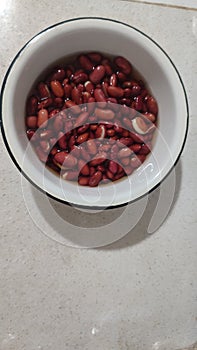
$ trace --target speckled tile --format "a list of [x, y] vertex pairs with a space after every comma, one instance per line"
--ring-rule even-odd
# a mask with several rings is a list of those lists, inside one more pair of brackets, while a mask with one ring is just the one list
[[[1, 0], [0, 5], [1, 38], [0, 45], [0, 74], [1, 80], [15, 54], [33, 35], [47, 26], [69, 18], [81, 16], [97, 16], [114, 18], [128, 23], [144, 31], [160, 44], [169, 54], [179, 70], [187, 89], [190, 106], [190, 123], [188, 140], [182, 156], [176, 168], [176, 192], [169, 215], [157, 231], [151, 235], [147, 235], [147, 226], [157, 201], [159, 189], [151, 194], [147, 209], [136, 227], [121, 240], [107, 247], [96, 249], [76, 249], [60, 244], [42, 233], [37, 226], [42, 217], [42, 209], [39, 205], [39, 194], [27, 184], [32, 213], [39, 209], [39, 214], [33, 221], [23, 199], [20, 174], [12, 163], [0, 138], [1, 169], [0, 186], [1, 203], [0, 216], [0, 350], [7, 350], [133, 350], [170, 350], [183, 349], [197, 341], [197, 209], [196, 205], [197, 195], [196, 187], [197, 165], [196, 151], [197, 145], [197, 113], [196, 86], [197, 66], [196, 62], [197, 42], [197, 12], [128, 2], [108, 1], [97, 2], [90, 0], [68, 2], [61, 0], [55, 3], [49, 1]], [[80, 212], [77, 222], [87, 227], [105, 224], [113, 220], [121, 211], [96, 213], [92, 219], [88, 213]], [[65, 215], [73, 223], [76, 216], [75, 209], [52, 203], [54, 208]], [[126, 222], [133, 216], [131, 208]]]

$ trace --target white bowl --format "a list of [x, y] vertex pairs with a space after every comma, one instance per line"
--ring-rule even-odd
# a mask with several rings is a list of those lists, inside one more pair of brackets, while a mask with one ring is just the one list
[[[7, 149], [14, 162], [31, 183], [55, 199], [87, 207], [112, 207], [136, 200], [156, 188], [167, 175], [178, 160], [183, 149], [186, 138], [188, 123], [188, 103], [183, 83], [175, 66], [169, 57], [161, 47], [143, 32], [126, 24], [113, 20], [101, 18], [77, 18], [56, 24], [44, 30], [29, 41], [20, 51], [14, 59], [7, 73], [2, 86], [1, 105], [2, 132]], [[27, 95], [35, 80], [45, 68], [64, 56], [84, 51], [97, 51], [126, 57], [142, 75], [150, 88], [159, 105], [159, 125], [153, 150], [144, 163], [129, 177], [119, 181], [96, 188], [82, 187], [64, 180], [60, 182], [59, 177], [45, 168], [29, 145], [26, 135], [24, 118], [25, 112], [25, 106]]]

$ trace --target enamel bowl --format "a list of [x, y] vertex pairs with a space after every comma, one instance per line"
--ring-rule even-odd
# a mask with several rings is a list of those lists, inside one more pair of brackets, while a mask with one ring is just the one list
[[[6, 74], [2, 87], [1, 102], [1, 111], [2, 133], [8, 151], [13, 161], [27, 179], [38, 188], [53, 198], [64, 202], [89, 208], [98, 207], [96, 208], [115, 207], [136, 200], [147, 194], [158, 186], [164, 180], [179, 158], [185, 143], [188, 125], [188, 107], [186, 94], [182, 80], [175, 66], [167, 54], [160, 46], [144, 33], [126, 24], [113, 20], [101, 18], [77, 18], [56, 24], [44, 30], [29, 41], [20, 51], [14, 59]], [[50, 65], [64, 56], [87, 51], [98, 51], [114, 55], [121, 55], [128, 59], [141, 74], [151, 90], [158, 103], [159, 109], [159, 120], [153, 150], [146, 160], [132, 175], [119, 181], [94, 188], [78, 186], [77, 184], [63, 180], [47, 169], [39, 160], [31, 147], [26, 136], [24, 116], [27, 96], [36, 78]]]

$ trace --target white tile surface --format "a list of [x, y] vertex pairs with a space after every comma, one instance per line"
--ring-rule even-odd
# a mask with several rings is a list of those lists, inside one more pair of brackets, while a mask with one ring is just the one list
[[[197, 1], [195, 0], [135, 0], [135, 1], [151, 3], [156, 4], [162, 4], [166, 5], [181, 6], [191, 8], [196, 8], [197, 10]], [[132, 0], [127, 0], [130, 1], [134, 1]]]
[[[183, 348], [197, 341], [197, 211], [196, 207], [197, 193], [196, 187], [197, 165], [196, 151], [197, 145], [197, 125], [196, 80], [197, 66], [196, 62], [197, 42], [197, 12], [126, 2], [110, 1], [95, 2], [90, 0], [67, 2], [61, 0], [57, 3], [46, 1], [22, 1], [7, 0], [0, 3], [1, 40], [0, 45], [0, 73], [2, 79], [13, 57], [25, 42], [40, 30], [53, 23], [77, 16], [99, 16], [115, 18], [131, 24], [144, 31], [157, 41], [168, 53], [176, 64], [186, 85], [190, 106], [190, 121], [189, 134], [185, 149], [176, 168], [176, 193], [170, 213], [161, 227], [152, 235], [147, 235], [146, 230], [158, 197], [158, 190], [151, 194], [148, 208], [137, 226], [123, 240], [103, 249], [91, 250], [73, 249], [63, 246], [44, 235], [37, 227], [44, 214], [41, 194], [27, 186], [32, 211], [39, 212], [35, 225], [29, 215], [22, 196], [20, 175], [11, 161], [1, 139], [0, 148], [1, 166], [0, 189], [1, 201], [0, 216], [0, 350], [75, 350], [173, 350]], [[103, 225], [115, 219], [122, 209], [92, 215], [85, 213], [78, 213], [73, 209], [53, 203], [53, 207], [69, 221], [88, 226]], [[127, 220], [133, 215], [131, 210]]]

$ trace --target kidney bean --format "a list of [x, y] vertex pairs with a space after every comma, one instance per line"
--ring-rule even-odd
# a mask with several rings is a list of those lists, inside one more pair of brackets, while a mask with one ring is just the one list
[[78, 58], [79, 63], [83, 69], [89, 71], [93, 70], [94, 66], [94, 65], [91, 60], [90, 60], [88, 56], [84, 55], [80, 55]]
[[142, 145], [138, 143], [136, 143], [132, 144], [129, 148], [135, 153], [138, 153], [140, 150], [142, 146]]
[[90, 52], [92, 53], [88, 53], [87, 55], [90, 59], [91, 61], [98, 64], [100, 63], [102, 59], [102, 55], [100, 53], [96, 52]]
[[103, 89], [97, 88], [94, 91], [94, 97], [96, 101], [96, 102], [100, 102], [99, 105], [100, 108], [105, 108], [106, 104], [106, 98], [102, 90]]
[[60, 81], [64, 80], [64, 79], [66, 75], [66, 73], [64, 69], [62, 68], [56, 68], [56, 69], [52, 74], [50, 78], [50, 80], [56, 80]]
[[115, 115], [113, 111], [109, 109], [104, 109], [104, 110], [100, 108], [96, 108], [95, 110], [95, 114], [97, 118], [105, 121], [112, 120], [114, 119]]
[[85, 72], [79, 71], [75, 72], [75, 73], [72, 78], [72, 81], [76, 84], [83, 83], [87, 81], [88, 80], [88, 76]]
[[121, 98], [119, 101], [120, 104], [123, 105], [130, 106], [131, 104], [131, 100], [128, 98]]
[[107, 90], [108, 94], [112, 97], [119, 98], [123, 96], [124, 94], [124, 90], [122, 88], [115, 86], [109, 86]]
[[156, 117], [153, 113], [149, 113], [147, 112], [143, 114], [143, 116], [146, 120], [147, 119], [153, 123], [156, 121]]
[[95, 155], [97, 152], [97, 148], [96, 144], [94, 140], [89, 140], [86, 142], [86, 146], [88, 151], [91, 155]]
[[33, 137], [35, 134], [35, 130], [28, 129], [26, 132], [28, 139], [33, 141]]
[[31, 96], [28, 98], [27, 105], [27, 115], [36, 115], [38, 108], [38, 100], [36, 96]]
[[41, 148], [37, 146], [35, 149], [36, 153], [41, 161], [44, 163], [46, 163], [48, 158], [48, 154], [44, 152]]
[[138, 156], [134, 155], [133, 155], [131, 159], [130, 164], [133, 168], [136, 168], [140, 166], [141, 164], [141, 162]]
[[118, 165], [118, 174], [123, 173], [124, 173], [124, 169], [119, 163]]
[[98, 158], [96, 158], [90, 161], [89, 165], [92, 167], [92, 166], [94, 167], [103, 163], [104, 162], [105, 162], [107, 155], [104, 151], [102, 154], [101, 152], [98, 156]]
[[130, 162], [130, 158], [128, 157], [124, 157], [126, 158], [121, 158], [121, 162], [123, 165], [124, 166], [128, 166]]
[[129, 118], [125, 117], [124, 117], [122, 121], [123, 121], [124, 126], [125, 126], [128, 128], [126, 129], [130, 131], [133, 130], [133, 126], [131, 120]]
[[113, 71], [111, 65], [107, 63], [102, 62], [103, 65], [105, 69], [105, 72], [107, 76], [111, 76], [113, 73]]
[[102, 65], [97, 66], [90, 74], [89, 77], [90, 81], [94, 84], [96, 84], [100, 83], [100, 82], [104, 76], [105, 74], [105, 67]]
[[141, 86], [140, 88], [139, 84], [135, 83], [131, 86], [131, 96], [133, 97], [137, 97], [135, 96], [141, 95], [142, 99], [143, 97], [141, 94]]
[[61, 131], [63, 127], [63, 123], [61, 115], [58, 114], [58, 115], [54, 117], [53, 122], [53, 127], [56, 132], [57, 132]]
[[48, 84], [46, 84], [42, 82], [40, 82], [37, 87], [40, 98], [46, 98], [51, 96], [51, 94], [47, 85]]
[[49, 130], [42, 130], [39, 135], [41, 139], [50, 139], [52, 135], [52, 130], [48, 129]]
[[72, 90], [71, 95], [71, 99], [77, 104], [81, 104], [82, 102], [82, 94], [77, 87], [74, 87]]
[[75, 135], [71, 135], [69, 139], [68, 144], [70, 150], [73, 150], [75, 143]]
[[89, 167], [84, 160], [80, 159], [78, 161], [78, 169], [82, 175], [87, 176], [89, 175]]
[[131, 149], [127, 147], [123, 147], [125, 148], [120, 149], [118, 153], [118, 157], [121, 158], [128, 157], [133, 153]]
[[43, 100], [40, 100], [42, 101], [38, 104], [38, 108], [39, 110], [42, 109], [50, 107], [53, 103], [53, 99], [51, 98], [47, 98]]
[[61, 84], [58, 80], [53, 80], [52, 82], [51, 80], [50, 86], [53, 93], [56, 97], [63, 97], [64, 95], [64, 90]]
[[97, 171], [90, 177], [89, 181], [89, 185], [90, 187], [94, 187], [97, 186], [102, 179], [103, 176], [101, 171]]
[[90, 185], [89, 184], [89, 177], [81, 176], [80, 176], [78, 180], [79, 185], [84, 186]]
[[102, 86], [101, 87], [105, 97], [108, 98], [108, 94], [107, 89], [109, 85], [108, 83], [103, 81], [102, 84]]
[[127, 78], [125, 74], [123, 72], [117, 71], [116, 74], [117, 77], [120, 82], [124, 82]]
[[114, 177], [114, 181], [118, 180], [125, 176], [125, 172], [124, 171], [120, 173], [117, 173]]
[[95, 137], [101, 139], [105, 138], [106, 134], [106, 129], [104, 125], [98, 125], [95, 133]]
[[62, 168], [71, 168], [75, 167], [77, 163], [77, 159], [70, 154], [64, 151], [61, 151], [55, 154], [53, 159], [56, 165], [57, 165]]
[[48, 113], [47, 109], [41, 109], [41, 111], [40, 109], [38, 113], [37, 124], [38, 128], [45, 128], [47, 124], [48, 120]]
[[72, 89], [71, 85], [67, 83], [67, 84], [64, 85], [64, 94], [66, 99], [70, 99], [71, 95]]
[[69, 180], [74, 181], [72, 180], [77, 180], [78, 176], [78, 171], [65, 171], [64, 173], [63, 171], [61, 175], [64, 180]]
[[[68, 65], [64, 68], [56, 67], [47, 79], [42, 81], [32, 90], [33, 94], [28, 98], [26, 110], [27, 114], [26, 119], [27, 137], [36, 141], [35, 147], [39, 158], [58, 173], [63, 170], [61, 176], [67, 180], [76, 180], [87, 186], [91, 186], [91, 180], [96, 187], [100, 181], [106, 182], [113, 181], [130, 174], [145, 160], [152, 147], [151, 141], [153, 137], [158, 110], [157, 102], [147, 89], [142, 81], [136, 80], [131, 76], [132, 66], [126, 59], [120, 56], [115, 58], [113, 66], [111, 59], [103, 57], [100, 53], [79, 54], [78, 59], [78, 64]], [[96, 183], [90, 178], [99, 172], [102, 174], [101, 179], [96, 178]], [[37, 133], [34, 131], [41, 125], [42, 130]], [[100, 142], [107, 137], [107, 142]], [[91, 155], [96, 157], [91, 161]], [[50, 151], [50, 158], [46, 156]], [[144, 115], [139, 115], [138, 110]]]
[[117, 80], [117, 75], [114, 73], [113, 73], [110, 78], [110, 86], [115, 87], [117, 86], [118, 80], [117, 82], [118, 78]]
[[67, 100], [65, 103], [65, 107], [70, 109], [71, 113], [73, 113], [75, 115], [79, 114], [81, 111], [80, 107], [79, 106], [75, 104], [76, 103], [70, 100]]
[[66, 149], [67, 147], [67, 143], [66, 136], [63, 132], [59, 132], [58, 137], [58, 143], [61, 149]]
[[118, 164], [112, 160], [110, 160], [109, 163], [109, 170], [112, 174], [116, 174], [118, 170]]
[[41, 146], [43, 152], [48, 153], [49, 153], [50, 147], [49, 142], [45, 140], [41, 140], [40, 142], [40, 146]]
[[86, 132], [82, 134], [77, 137], [77, 143], [79, 143], [80, 144], [85, 142], [85, 140], [86, 142], [89, 136], [89, 134], [90, 133]]
[[34, 129], [37, 127], [37, 116], [28, 116], [26, 119], [26, 123], [27, 127]]
[[157, 115], [158, 111], [158, 108], [156, 100], [151, 96], [149, 98], [148, 96], [147, 103], [147, 107], [149, 112], [155, 114], [153, 115]]
[[150, 142], [147, 143], [142, 145], [140, 150], [139, 153], [139, 154], [144, 155], [148, 155], [146, 154], [150, 153], [152, 146]]
[[122, 72], [127, 75], [129, 75], [130, 74], [132, 70], [132, 66], [131, 66], [130, 62], [123, 57], [119, 56], [120, 57], [116, 57], [114, 61], [116, 65], [119, 69]]
[[94, 92], [94, 86], [91, 81], [86, 81], [84, 84], [85, 90], [92, 95]]
[[54, 98], [53, 102], [53, 106], [57, 108], [61, 108], [63, 106], [64, 102], [62, 98], [58, 97]]
[[113, 129], [109, 129], [108, 131], [107, 129], [107, 134], [109, 137], [113, 137], [115, 134], [115, 130]]
[[123, 137], [122, 139], [122, 136], [119, 140], [118, 146], [120, 147], [129, 146], [133, 144], [133, 139], [129, 137]]
[[124, 170], [127, 176], [132, 174], [134, 170], [134, 168], [130, 165], [127, 166], [126, 167], [125, 165]]

